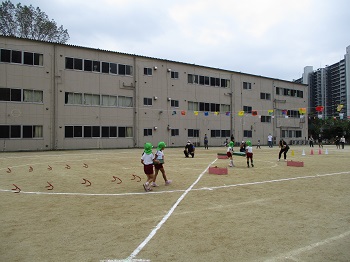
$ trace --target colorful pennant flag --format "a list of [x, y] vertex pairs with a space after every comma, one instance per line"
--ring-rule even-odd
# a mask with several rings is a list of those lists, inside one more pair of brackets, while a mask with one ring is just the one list
[[340, 112], [342, 110], [343, 106], [344, 105], [340, 104], [337, 106], [337, 111]]
[[186, 115], [186, 111], [182, 110], [184, 111], [181, 111], [181, 115]]
[[282, 110], [282, 115], [287, 115], [288, 111], [289, 110]]
[[230, 112], [226, 112], [225, 114], [226, 116], [230, 116]]
[[238, 114], [238, 116], [244, 116], [244, 111], [239, 111]]
[[204, 116], [208, 116], [209, 114], [209, 112], [204, 112]]
[[299, 114], [305, 114], [306, 112], [306, 108], [299, 108]]
[[273, 115], [273, 111], [275, 110], [268, 110], [268, 115], [271, 115], [269, 116]]
[[257, 110], [252, 110], [252, 116], [257, 116], [258, 113]]
[[344, 113], [339, 113], [339, 118], [342, 120], [344, 117]]
[[323, 106], [317, 106], [316, 109], [317, 112], [322, 112], [324, 108]]
[[176, 111], [174, 111], [173, 110], [172, 115], [176, 115]]
[[194, 115], [198, 116], [196, 115], [198, 115], [198, 111], [194, 111]]
[[215, 115], [219, 115], [219, 112], [214, 112]]

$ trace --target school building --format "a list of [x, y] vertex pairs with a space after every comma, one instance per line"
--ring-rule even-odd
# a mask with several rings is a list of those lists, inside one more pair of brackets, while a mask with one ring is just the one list
[[220, 146], [233, 134], [236, 142], [251, 140], [254, 146], [260, 140], [261, 145], [267, 145], [267, 136], [271, 133], [276, 141], [284, 137], [288, 143], [303, 143], [308, 136], [308, 119], [307, 115], [308, 101], [308, 86], [299, 83], [227, 70], [162, 59], [71, 45], [0, 36], [0, 150], [4, 151], [126, 148], [143, 147], [145, 142], [151, 142], [154, 146], [163, 141], [170, 147], [183, 147], [189, 139], [197, 146], [202, 146], [204, 135], [208, 134], [209, 146]]

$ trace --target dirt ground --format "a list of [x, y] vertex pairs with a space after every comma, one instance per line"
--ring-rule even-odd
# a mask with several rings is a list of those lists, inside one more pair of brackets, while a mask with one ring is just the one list
[[198, 261], [350, 261], [350, 148], [338, 149], [333, 146], [325, 146], [320, 155], [316, 146], [312, 156], [310, 147], [294, 145], [288, 153], [288, 160], [304, 162], [304, 167], [287, 166], [286, 162], [277, 160], [279, 149], [264, 147], [254, 150], [254, 168], [247, 168], [245, 157], [234, 156], [235, 167], [229, 168], [227, 175], [209, 174], [208, 168], [215, 166], [224, 168], [228, 166], [228, 159], [217, 159], [217, 153], [225, 153], [225, 147], [208, 148], [197, 148], [195, 158], [185, 158], [181, 148], [165, 148], [165, 166], [167, 177], [174, 182], [166, 187], [160, 173], [157, 179], [158, 187], [151, 192], [145, 192], [142, 185], [146, 180], [140, 160], [143, 149], [0, 153], [0, 261]]

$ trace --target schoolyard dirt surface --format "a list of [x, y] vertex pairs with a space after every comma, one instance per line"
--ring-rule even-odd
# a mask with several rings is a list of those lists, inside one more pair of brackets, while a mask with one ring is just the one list
[[165, 186], [161, 173], [157, 178], [158, 186], [151, 192], [145, 192], [142, 185], [146, 180], [140, 160], [143, 149], [93, 150], [71, 151], [0, 153], [0, 261], [208, 261], [350, 261], [350, 148], [338, 149], [333, 146], [325, 146], [320, 153], [318, 147], [310, 148], [306, 146], [292, 146], [288, 154], [288, 160], [304, 162], [304, 167], [289, 166], [283, 161], [277, 162], [279, 147], [254, 149], [254, 168], [247, 168], [245, 157], [234, 156], [235, 167], [228, 169], [228, 175], [208, 174], [208, 167], [227, 168], [229, 161], [225, 159], [217, 159], [217, 153], [225, 153], [227, 148], [219, 147], [206, 149], [197, 147], [195, 158], [185, 158], [181, 148], [165, 148], [165, 171], [172, 184]]

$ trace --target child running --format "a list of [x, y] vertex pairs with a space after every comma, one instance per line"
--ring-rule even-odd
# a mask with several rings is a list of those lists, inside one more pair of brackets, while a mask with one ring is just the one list
[[231, 141], [230, 140], [227, 150], [227, 155], [230, 160], [229, 167], [234, 167], [233, 159], [232, 155], [234, 151], [233, 149], [234, 143]]
[[249, 164], [249, 158], [250, 160], [251, 166], [254, 167], [253, 160], [253, 151], [252, 144], [250, 140], [249, 140], [247, 141], [246, 142], [246, 153], [247, 165], [248, 169], [250, 167]]
[[155, 164], [155, 173], [152, 184], [150, 184], [154, 187], [158, 187], [157, 183], [156, 185], [156, 180], [159, 170], [161, 171], [163, 178], [165, 182], [165, 185], [169, 185], [172, 181], [167, 179], [163, 165], [164, 163], [164, 150], [166, 146], [165, 142], [159, 142], [158, 145], [156, 155], [156, 160], [160, 161], [159, 162], [159, 164]]
[[152, 191], [152, 188], [150, 186], [150, 184], [153, 180], [153, 173], [154, 175], [153, 168], [153, 163], [159, 163], [159, 161], [155, 160], [155, 157], [153, 153], [152, 154], [152, 149], [153, 147], [151, 143], [145, 143], [144, 147], [144, 151], [141, 158], [141, 162], [144, 166], [144, 173], [146, 174], [147, 178], [147, 180], [145, 184], [143, 184], [143, 186], [146, 192], [151, 191]]

